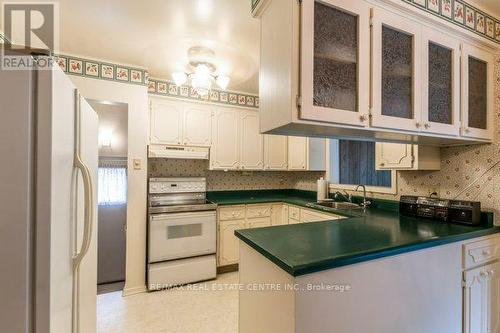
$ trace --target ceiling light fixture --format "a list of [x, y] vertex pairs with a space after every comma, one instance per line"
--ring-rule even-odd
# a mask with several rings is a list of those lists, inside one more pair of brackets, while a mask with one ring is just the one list
[[172, 73], [172, 79], [177, 86], [181, 86], [188, 83], [193, 87], [200, 96], [207, 96], [215, 82], [219, 88], [223, 90], [227, 89], [230, 79], [227, 75], [217, 74], [217, 68], [212, 62], [214, 55], [213, 51], [203, 47], [197, 46], [189, 49], [188, 52], [188, 56], [190, 60], [189, 65], [189, 72], [176, 72]]

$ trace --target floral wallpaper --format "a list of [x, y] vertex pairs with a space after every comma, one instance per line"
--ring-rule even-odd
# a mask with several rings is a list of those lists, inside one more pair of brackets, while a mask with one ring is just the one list
[[204, 160], [186, 160], [164, 159], [152, 159], [148, 160], [149, 177], [207, 177], [207, 191], [238, 190], [280, 189], [298, 189], [316, 191], [316, 180], [324, 176], [324, 172], [284, 171], [255, 171], [251, 172], [231, 171], [226, 172], [222, 171], [210, 171], [208, 161]]

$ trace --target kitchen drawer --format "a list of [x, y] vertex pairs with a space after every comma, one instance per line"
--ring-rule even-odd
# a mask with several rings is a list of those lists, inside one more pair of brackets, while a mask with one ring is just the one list
[[338, 219], [339, 217], [335, 215], [331, 215], [318, 212], [305, 209], [301, 209], [300, 214], [300, 221], [303, 223], [314, 222], [331, 220]]
[[219, 219], [220, 221], [229, 220], [234, 220], [245, 219], [245, 208], [244, 204], [239, 206], [234, 206], [220, 207], [219, 210]]
[[463, 245], [464, 264], [464, 268], [468, 269], [496, 259], [500, 259], [500, 236], [497, 236], [480, 241], [469, 243]]
[[289, 218], [297, 220], [300, 220], [300, 208], [298, 207], [293, 206], [289, 206]]
[[246, 221], [246, 224], [248, 228], [255, 228], [271, 226], [271, 218], [269, 217], [260, 217], [258, 218], [247, 219]]
[[247, 205], [246, 210], [246, 219], [265, 217], [270, 217], [271, 215], [271, 205]]

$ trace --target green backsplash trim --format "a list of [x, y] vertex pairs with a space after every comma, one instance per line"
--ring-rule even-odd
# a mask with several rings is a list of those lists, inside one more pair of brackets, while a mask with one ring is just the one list
[[[474, 33], [489, 40], [500, 44], [500, 20], [489, 14], [464, 1], [458, 0], [400, 0], [417, 8]], [[265, 0], [251, 0], [251, 8], [252, 14], [258, 8], [260, 3]]]
[[191, 100], [196, 100], [205, 102], [251, 108], [259, 108], [259, 100], [258, 96], [237, 92], [227, 91], [212, 89], [208, 95], [203, 97], [197, 94], [196, 90], [189, 86], [188, 85], [178, 86], [173, 82], [168, 80], [154, 79], [149, 78], [148, 91], [151, 94], [176, 98]]

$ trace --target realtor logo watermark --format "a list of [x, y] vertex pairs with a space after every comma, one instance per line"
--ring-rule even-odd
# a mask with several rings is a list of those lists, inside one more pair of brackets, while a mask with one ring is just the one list
[[[2, 28], [7, 42], [2, 49], [1, 60], [1, 67], [5, 70], [20, 70], [31, 69], [36, 65], [31, 54], [52, 54], [58, 50], [59, 44], [59, 7], [58, 3], [50, 2], [2, 2], [3, 16], [3, 24]], [[46, 57], [37, 57], [36, 66], [39, 69], [46, 69], [52, 66], [52, 58]]]

